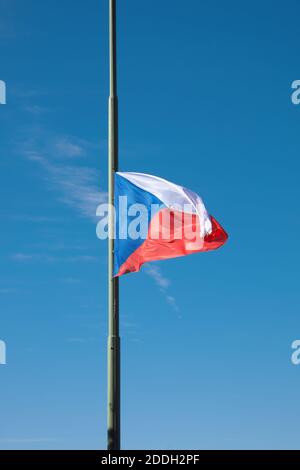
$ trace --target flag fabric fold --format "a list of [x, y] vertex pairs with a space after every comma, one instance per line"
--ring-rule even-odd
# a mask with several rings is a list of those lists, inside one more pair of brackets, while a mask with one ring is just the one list
[[120, 276], [127, 273], [139, 271], [142, 265], [147, 262], [183, 256], [194, 253], [215, 250], [226, 242], [228, 235], [215, 218], [209, 215], [201, 198], [195, 192], [156, 176], [141, 173], [117, 172], [115, 176], [115, 190], [116, 234], [114, 260], [114, 276]]

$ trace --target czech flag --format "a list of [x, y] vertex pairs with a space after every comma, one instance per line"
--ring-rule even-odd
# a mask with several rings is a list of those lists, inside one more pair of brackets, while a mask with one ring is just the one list
[[139, 271], [142, 265], [147, 262], [177, 257], [199, 252], [214, 250], [220, 247], [227, 241], [228, 235], [218, 222], [208, 213], [201, 198], [197, 194], [190, 190], [161, 178], [147, 174], [127, 172], [116, 172], [115, 177], [115, 233], [114, 272], [115, 276], [120, 276], [127, 273]]

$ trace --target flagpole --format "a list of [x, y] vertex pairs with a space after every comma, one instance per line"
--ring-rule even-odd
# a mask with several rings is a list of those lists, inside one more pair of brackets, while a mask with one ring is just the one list
[[[114, 230], [115, 226], [114, 213], [110, 209], [109, 220], [108, 270], [108, 409], [107, 413], [108, 427], [108, 450], [120, 450], [120, 348], [119, 325], [119, 282], [118, 278], [114, 278]], [[109, 140], [108, 161], [109, 173], [108, 177], [109, 195], [109, 202], [111, 209], [114, 205], [114, 175], [118, 168], [118, 100], [117, 96], [116, 31], [116, 0], [109, 0], [109, 37], [110, 85], [109, 108]]]

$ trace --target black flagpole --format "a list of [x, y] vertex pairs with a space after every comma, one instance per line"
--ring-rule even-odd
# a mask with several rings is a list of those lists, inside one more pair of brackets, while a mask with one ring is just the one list
[[[110, 209], [109, 220], [108, 273], [108, 329], [108, 417], [108, 450], [120, 450], [120, 348], [119, 325], [119, 279], [114, 277], [114, 230], [115, 226], [114, 213]], [[114, 176], [116, 171], [118, 171], [118, 109], [117, 86], [116, 43], [116, 0], [109, 0], [109, 27], [110, 69], [109, 123], [109, 150], [108, 161], [109, 173], [108, 177], [109, 195], [109, 202], [111, 209], [114, 205]]]

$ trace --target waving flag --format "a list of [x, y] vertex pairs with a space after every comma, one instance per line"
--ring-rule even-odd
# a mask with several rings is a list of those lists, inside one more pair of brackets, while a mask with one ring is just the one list
[[201, 198], [194, 192], [183, 187], [158, 177], [142, 173], [116, 172], [115, 177], [116, 240], [114, 260], [115, 276], [120, 276], [126, 273], [139, 271], [140, 267], [146, 262], [177, 257], [199, 252], [217, 249], [225, 243], [228, 237], [221, 225], [208, 213]]

